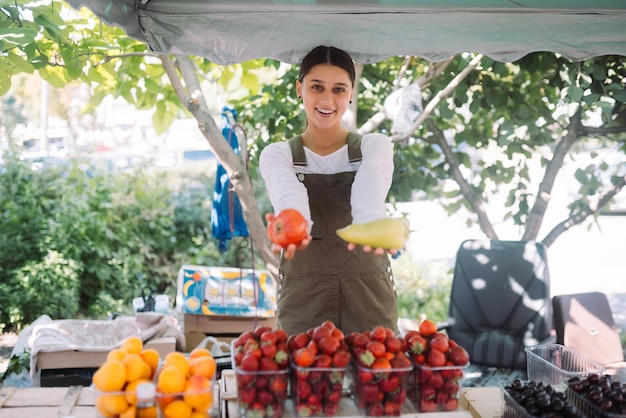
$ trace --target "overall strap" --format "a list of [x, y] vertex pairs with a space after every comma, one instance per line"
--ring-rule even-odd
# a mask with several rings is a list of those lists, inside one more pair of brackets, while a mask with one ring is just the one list
[[[348, 149], [348, 157], [350, 163], [360, 162], [362, 159], [361, 147], [362, 135], [354, 132], [349, 132], [347, 141]], [[307, 166], [306, 157], [304, 151], [304, 147], [301, 135], [297, 135], [288, 141], [291, 150], [293, 163], [296, 166]]]
[[349, 132], [348, 137], [348, 155], [350, 163], [360, 162], [362, 159], [361, 147], [362, 135], [354, 132]]
[[293, 163], [296, 166], [306, 166], [307, 164], [306, 157], [304, 151], [304, 147], [301, 135], [297, 135], [289, 140], [288, 142], [291, 150]]

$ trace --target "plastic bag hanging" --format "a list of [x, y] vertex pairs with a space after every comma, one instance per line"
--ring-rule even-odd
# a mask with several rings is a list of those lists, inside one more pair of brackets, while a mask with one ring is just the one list
[[[227, 249], [228, 240], [236, 236], [247, 237], [249, 232], [243, 216], [241, 205], [238, 197], [235, 192], [231, 189], [231, 183], [227, 173], [222, 164], [217, 165], [215, 189], [213, 196], [213, 206], [211, 216], [212, 236], [218, 240], [218, 249], [224, 253]], [[233, 108], [225, 107], [222, 110], [222, 119], [223, 123], [222, 134], [236, 154], [240, 156], [239, 142], [229, 115], [229, 113], [234, 121], [236, 118], [236, 112]]]

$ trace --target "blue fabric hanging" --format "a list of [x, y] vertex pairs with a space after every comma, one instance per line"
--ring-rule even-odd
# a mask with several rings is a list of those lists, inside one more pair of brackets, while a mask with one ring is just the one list
[[[238, 197], [235, 192], [231, 190], [231, 183], [227, 173], [223, 166], [218, 163], [216, 174], [216, 180], [213, 198], [213, 206], [211, 216], [212, 236], [218, 240], [218, 249], [224, 253], [227, 249], [228, 240], [236, 236], [245, 237], [249, 235], [248, 229], [244, 219], [240, 202]], [[229, 112], [232, 116], [232, 120], [236, 121], [236, 110], [225, 106], [222, 110], [222, 119], [223, 123], [222, 134], [238, 156], [240, 153], [238, 139], [231, 123], [231, 118], [227, 117]]]

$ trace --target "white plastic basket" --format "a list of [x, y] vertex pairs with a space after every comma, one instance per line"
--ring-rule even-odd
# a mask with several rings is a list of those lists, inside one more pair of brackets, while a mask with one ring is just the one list
[[541, 382], [555, 386], [565, 385], [568, 379], [575, 376], [584, 376], [590, 373], [594, 373], [603, 374], [605, 367], [583, 356], [576, 352], [558, 344], [545, 344], [526, 348], [525, 349], [527, 356], [527, 373], [529, 381]]

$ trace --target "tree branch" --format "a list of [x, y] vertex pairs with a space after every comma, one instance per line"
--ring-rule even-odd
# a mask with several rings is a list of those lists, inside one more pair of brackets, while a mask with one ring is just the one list
[[626, 132], [626, 126], [608, 127], [593, 127], [581, 126], [580, 130], [581, 134], [589, 136], [603, 136], [611, 134], [622, 133]]
[[[449, 59], [441, 62], [432, 63], [425, 74], [417, 80], [417, 82], [421, 89], [430, 83], [434, 79], [440, 76], [452, 61], [453, 57]], [[380, 125], [388, 117], [384, 108], [375, 114], [357, 130], [361, 134], [370, 133]], [[401, 81], [404, 77], [409, 63], [413, 56], [409, 56], [405, 61], [394, 82], [394, 86], [392, 93], [400, 89], [402, 84]]]
[[465, 77], [478, 66], [483, 57], [483, 54], [479, 54], [443, 89], [438, 92], [435, 96], [428, 104], [423, 111], [414, 122], [411, 128], [406, 132], [402, 134], [396, 134], [391, 137], [392, 142], [406, 142], [413, 132], [419, 128], [430, 115], [437, 105], [454, 90]]
[[547, 247], [550, 247], [560, 235], [575, 226], [581, 223], [590, 216], [591, 216], [599, 212], [602, 208], [608, 204], [610, 200], [626, 186], [626, 176], [623, 176], [617, 183], [612, 185], [599, 195], [598, 198], [594, 204], [588, 205], [576, 212], [571, 213], [569, 217], [555, 226], [546, 236], [541, 242]]
[[177, 74], [173, 63], [168, 55], [160, 55], [161, 59], [175, 91], [181, 101], [194, 116], [198, 122], [201, 131], [207, 140], [218, 160], [229, 176], [233, 189], [239, 198], [250, 233], [250, 235], [266, 265], [266, 267], [275, 278], [278, 274], [278, 259], [271, 249], [270, 243], [265, 232], [265, 227], [258, 209], [253, 187], [244, 162], [240, 156], [235, 153], [223, 136], [208, 109], [207, 103], [198, 80], [196, 70], [190, 58], [186, 56], [176, 56], [178, 66], [187, 88], [183, 87]]
[[498, 239], [496, 232], [487, 215], [483, 200], [474, 190], [469, 183], [463, 176], [460, 170], [460, 163], [449, 146], [442, 131], [430, 120], [427, 122], [429, 130], [434, 134], [435, 142], [441, 148], [446, 161], [449, 165], [452, 178], [457, 182], [464, 197], [469, 203], [472, 209], [477, 215], [477, 219], [480, 227], [489, 239]]
[[566, 156], [575, 142], [578, 138], [581, 124], [581, 114], [580, 109], [571, 117], [567, 132], [557, 144], [551, 160], [547, 163], [545, 172], [542, 180], [539, 186], [534, 204], [529, 213], [525, 230], [521, 240], [536, 240], [546, 212], [556, 177], [561, 169]]

